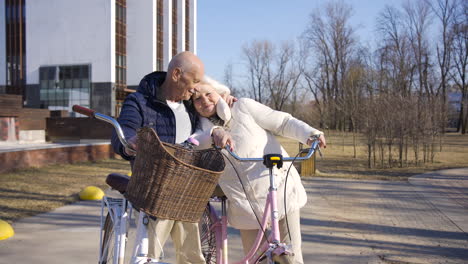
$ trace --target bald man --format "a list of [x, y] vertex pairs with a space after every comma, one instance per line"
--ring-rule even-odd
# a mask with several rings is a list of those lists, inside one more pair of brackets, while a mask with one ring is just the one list
[[[189, 98], [196, 92], [199, 83], [204, 75], [204, 65], [198, 57], [190, 52], [182, 52], [173, 57], [169, 64], [167, 72], [154, 72], [147, 75], [142, 79], [136, 92], [129, 95], [124, 102], [118, 121], [122, 128], [126, 138], [133, 149], [126, 149], [120, 142], [114, 130], [112, 138], [112, 144], [115, 151], [125, 159], [129, 160], [132, 166], [136, 150], [136, 134], [138, 129], [145, 126], [149, 126], [155, 129], [161, 141], [169, 143], [183, 143], [194, 131], [198, 122], [198, 117]], [[147, 227], [148, 232], [149, 248], [148, 256], [141, 256], [140, 261], [146, 261], [147, 257], [156, 259], [160, 257], [162, 247], [170, 235], [174, 243], [178, 264], [204, 264], [205, 260], [201, 252], [198, 224], [161, 219], [149, 220]], [[137, 259], [133, 263], [140, 263]]]

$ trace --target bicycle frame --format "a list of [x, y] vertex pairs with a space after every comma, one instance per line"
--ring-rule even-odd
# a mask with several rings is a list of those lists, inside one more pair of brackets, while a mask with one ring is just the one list
[[[104, 230], [104, 208], [108, 208], [108, 214], [111, 218], [115, 234], [113, 264], [122, 264], [124, 261], [124, 257], [126, 241], [125, 240], [125, 235], [127, 231], [127, 223], [129, 214], [131, 215], [131, 206], [130, 209], [130, 213], [127, 214], [128, 202], [125, 198], [113, 198], [106, 196], [104, 196], [101, 203], [101, 230]], [[104, 251], [109, 248], [102, 248], [103, 242], [103, 231], [100, 234], [100, 248], [99, 263], [104, 261], [103, 257], [108, 253]]]
[[[288, 255], [292, 254], [287, 245], [281, 243], [278, 214], [277, 197], [277, 187], [275, 178], [273, 174], [273, 168], [277, 166], [281, 167], [283, 161], [303, 161], [310, 158], [318, 147], [319, 142], [316, 139], [313, 143], [306, 156], [295, 158], [290, 157], [284, 158], [280, 155], [273, 154], [265, 155], [264, 158], [240, 158], [235, 153], [231, 152], [229, 146], [226, 146], [226, 150], [236, 159], [242, 162], [258, 162], [263, 161], [266, 167], [269, 168], [269, 174], [270, 186], [259, 231], [252, 247], [245, 257], [240, 261], [234, 264], [244, 264], [253, 263], [260, 258], [263, 253], [270, 257], [274, 252], [275, 256], [284, 254]], [[213, 208], [211, 208], [211, 218], [214, 223], [211, 229], [215, 232], [217, 237], [221, 238], [219, 242], [217, 239], [217, 264], [228, 264], [227, 233], [227, 217], [226, 213], [225, 200], [221, 200], [222, 205], [221, 212], [221, 217], [218, 216]], [[262, 237], [268, 226], [269, 219], [271, 222], [271, 231], [267, 240], [262, 243]]]
[[[123, 264], [125, 255], [127, 224], [131, 217], [132, 211], [133, 209], [129, 201], [122, 196], [115, 198], [105, 195], [102, 200], [101, 207], [101, 227], [100, 240], [99, 263], [106, 262], [103, 258], [107, 253], [102, 249], [103, 243], [104, 217], [104, 208], [108, 208], [108, 214], [111, 218], [114, 232], [115, 232], [114, 247], [114, 253], [112, 261], [112, 264]], [[148, 250], [148, 238], [143, 226], [144, 218], [148, 216], [144, 213], [140, 211], [137, 223], [136, 238], [136, 242], [133, 249], [130, 263], [136, 263], [138, 258], [148, 260], [147, 263], [157, 263], [164, 264], [164, 262], [152, 262], [147, 258]], [[132, 149], [124, 137], [123, 131], [118, 122], [112, 117], [98, 113], [96, 111], [78, 105], [74, 105], [72, 110], [92, 118], [95, 118], [110, 124], [116, 129], [117, 135], [121, 143], [126, 147]], [[104, 250], [108, 250], [107, 246]]]

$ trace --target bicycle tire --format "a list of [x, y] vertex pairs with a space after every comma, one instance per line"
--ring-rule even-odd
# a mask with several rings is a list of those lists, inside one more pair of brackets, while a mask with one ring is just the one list
[[201, 243], [201, 247], [203, 255], [207, 264], [215, 264], [217, 259], [216, 239], [216, 233], [211, 227], [214, 223], [211, 217], [211, 208], [209, 204], [208, 204], [205, 209], [201, 218], [199, 222], [199, 226]]
[[101, 251], [102, 261], [98, 263], [100, 264], [109, 264], [113, 263], [114, 252], [115, 246], [115, 235], [113, 223], [111, 218], [110, 213], [108, 213], [105, 220], [103, 229], [104, 231], [103, 238], [101, 242]]

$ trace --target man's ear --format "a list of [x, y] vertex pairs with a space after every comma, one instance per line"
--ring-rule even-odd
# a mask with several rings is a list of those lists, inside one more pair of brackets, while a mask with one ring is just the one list
[[171, 77], [174, 82], [178, 82], [179, 78], [180, 79], [182, 72], [181, 68], [178, 67], [174, 68], [174, 69], [171, 74]]

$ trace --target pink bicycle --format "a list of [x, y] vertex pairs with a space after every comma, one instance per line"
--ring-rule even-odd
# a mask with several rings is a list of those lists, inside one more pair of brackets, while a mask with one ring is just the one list
[[[277, 201], [277, 186], [273, 171], [274, 167], [282, 168], [283, 162], [294, 161], [302, 162], [310, 158], [318, 148], [319, 141], [316, 137], [310, 148], [301, 150], [301, 153], [308, 153], [303, 157], [284, 157], [280, 154], [268, 154], [261, 158], [242, 158], [231, 152], [229, 146], [225, 148], [230, 155], [240, 162], [262, 162], [269, 170], [269, 177], [270, 185], [262, 219], [260, 223], [260, 227], [255, 242], [247, 255], [239, 261], [233, 263], [237, 264], [259, 263], [267, 259], [267, 263], [274, 263], [285, 264], [292, 263], [294, 253], [291, 251], [290, 246], [281, 242], [280, 237]], [[207, 263], [228, 264], [228, 248], [227, 229], [226, 198], [222, 193], [218, 193], [209, 203], [200, 223], [202, 247]], [[221, 202], [220, 216], [212, 204], [213, 202]], [[271, 225], [270, 235], [266, 236], [267, 227]], [[263, 237], [268, 238], [262, 242]]]
[[[284, 162], [302, 162], [310, 158], [316, 150], [320, 151], [318, 138], [315, 138], [310, 148], [301, 150], [301, 153], [308, 153], [302, 157], [283, 157], [279, 154], [268, 154], [261, 158], [242, 158], [231, 152], [229, 146], [225, 148], [231, 156], [241, 162], [262, 162], [269, 170], [270, 187], [259, 231], [254, 244], [248, 254], [235, 264], [259, 263], [267, 259], [267, 264], [285, 264], [292, 263], [293, 253], [288, 245], [281, 242], [280, 237], [277, 201], [277, 186], [273, 172], [274, 167], [282, 168]], [[128, 237], [128, 228], [133, 208], [131, 204], [124, 196], [110, 197], [106, 195], [102, 200], [101, 231], [99, 258], [98, 264], [148, 263], [146, 264], [169, 263], [147, 259], [148, 249], [148, 236], [142, 231], [145, 220], [147, 214], [140, 212], [136, 225], [136, 234], [134, 247], [130, 256], [125, 256]], [[208, 203], [199, 223], [202, 251], [207, 263], [229, 264], [228, 257], [228, 251], [226, 201], [226, 197], [218, 187]], [[73, 110], [84, 115], [109, 123], [114, 126], [118, 136], [123, 145], [129, 146], [118, 122], [113, 118], [75, 104]], [[127, 188], [129, 180], [128, 176], [113, 173], [107, 176], [106, 182], [112, 189], [124, 194]], [[217, 202], [221, 203], [220, 215], [212, 204]], [[266, 236], [267, 228], [270, 224], [271, 228], [270, 233]], [[262, 242], [264, 235], [267, 239]]]

